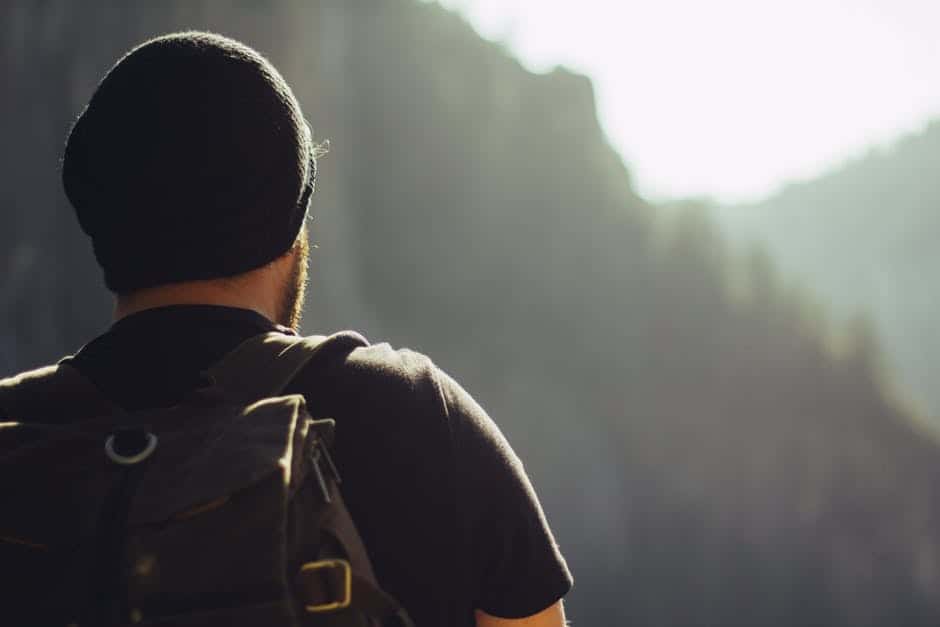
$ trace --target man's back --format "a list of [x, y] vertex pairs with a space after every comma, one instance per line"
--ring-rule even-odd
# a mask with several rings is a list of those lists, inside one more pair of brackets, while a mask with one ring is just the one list
[[[334, 456], [342, 477], [344, 496], [373, 561], [380, 584], [405, 605], [418, 625], [473, 625], [473, 609], [504, 617], [527, 617], [553, 604], [570, 589], [570, 577], [558, 552], [521, 465], [490, 419], [459, 386], [421, 355], [408, 351], [393, 351], [385, 344], [357, 349], [333, 368], [304, 371], [286, 391], [304, 394], [314, 417], [332, 417], [338, 422]], [[172, 405], [200, 382], [200, 373], [243, 340], [278, 327], [259, 314], [244, 309], [206, 306], [173, 306], [146, 311], [127, 317], [66, 361], [95, 383], [109, 399], [130, 410]]]

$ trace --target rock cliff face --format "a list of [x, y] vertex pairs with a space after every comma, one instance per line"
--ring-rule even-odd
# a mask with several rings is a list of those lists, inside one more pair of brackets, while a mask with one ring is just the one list
[[599, 625], [863, 625], [936, 623], [938, 555], [937, 449], [880, 392], [876, 352], [863, 334], [851, 349], [835, 356], [798, 303], [782, 287], [766, 254], [733, 260], [703, 209], [689, 206], [668, 220], [634, 193], [627, 171], [598, 128], [590, 82], [561, 69], [543, 76], [527, 73], [498, 46], [480, 40], [464, 22], [435, 6], [392, 0], [363, 4], [333, 0], [320, 3], [269, 2], [130, 3], [97, 15], [67, 3], [5, 3], [0, 10], [4, 83], [12, 94], [4, 101], [0, 234], [0, 352], [5, 370], [30, 366], [74, 349], [105, 325], [109, 299], [96, 285], [97, 269], [62, 196], [54, 167], [69, 123], [114, 58], [145, 36], [182, 28], [208, 28], [241, 38], [268, 54], [293, 85], [318, 136], [332, 142], [315, 202], [313, 280], [307, 324], [310, 332], [348, 327], [429, 353], [471, 391], [500, 423], [526, 463], [578, 581], [569, 609], [576, 622]]

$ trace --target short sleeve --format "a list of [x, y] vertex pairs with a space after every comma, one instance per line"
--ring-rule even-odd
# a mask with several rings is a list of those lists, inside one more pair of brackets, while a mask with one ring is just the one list
[[459, 514], [468, 552], [468, 587], [474, 591], [476, 608], [501, 618], [520, 618], [534, 614], [552, 605], [570, 590], [573, 579], [559, 550], [539, 501], [522, 463], [494, 422], [473, 398], [445, 373], [439, 372], [438, 376], [454, 441]]

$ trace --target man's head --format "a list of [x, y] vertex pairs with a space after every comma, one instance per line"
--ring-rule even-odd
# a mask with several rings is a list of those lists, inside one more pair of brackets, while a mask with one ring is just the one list
[[306, 233], [300, 236], [316, 174], [314, 147], [298, 103], [278, 71], [261, 54], [233, 40], [215, 34], [190, 32], [163, 36], [144, 43], [123, 57], [104, 77], [70, 133], [63, 158], [63, 183], [83, 230], [90, 236], [108, 288], [121, 298], [160, 287], [256, 277], [267, 268], [287, 267], [285, 291], [293, 290], [305, 274]]

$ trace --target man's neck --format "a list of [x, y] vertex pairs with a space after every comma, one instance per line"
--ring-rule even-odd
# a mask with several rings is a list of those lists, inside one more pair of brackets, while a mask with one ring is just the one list
[[231, 285], [221, 285], [211, 281], [204, 281], [147, 288], [116, 297], [114, 311], [114, 319], [119, 320], [135, 313], [150, 309], [173, 305], [212, 305], [233, 307], [255, 311], [273, 322], [276, 317], [275, 306], [263, 298], [250, 298], [247, 290], [241, 290]]

